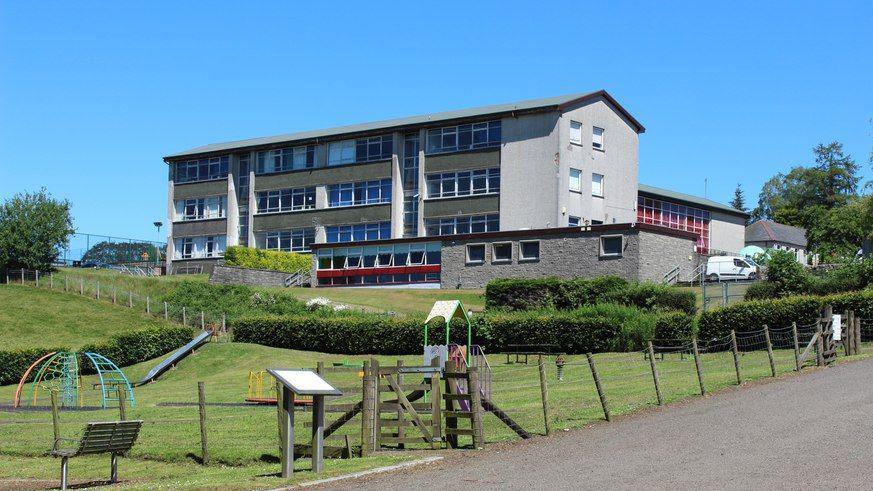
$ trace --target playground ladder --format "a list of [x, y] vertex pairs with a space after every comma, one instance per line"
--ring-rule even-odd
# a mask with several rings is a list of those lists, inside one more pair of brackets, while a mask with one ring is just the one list
[[86, 353], [86, 354], [96, 369], [101, 380], [102, 404], [104, 408], [110, 407], [110, 403], [114, 403], [114, 405], [120, 405], [120, 394], [119, 387], [124, 387], [126, 395], [131, 407], [135, 406], [135, 401], [133, 392], [125, 375], [113, 362], [101, 355], [94, 353]]

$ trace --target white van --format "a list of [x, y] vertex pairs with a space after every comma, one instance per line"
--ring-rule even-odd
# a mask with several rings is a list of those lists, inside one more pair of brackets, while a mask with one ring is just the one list
[[755, 280], [758, 276], [758, 267], [744, 258], [737, 256], [713, 256], [708, 258], [706, 269], [706, 279], [709, 281], [736, 280]]

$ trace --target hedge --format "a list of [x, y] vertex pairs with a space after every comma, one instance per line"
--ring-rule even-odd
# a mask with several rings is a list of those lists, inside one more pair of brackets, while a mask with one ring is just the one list
[[[59, 348], [36, 348], [13, 350], [0, 350], [0, 385], [17, 384], [24, 373], [31, 364], [41, 357], [51, 352], [68, 350], [60, 346]], [[35, 371], [30, 374], [31, 379], [35, 375]]]
[[873, 319], [873, 290], [827, 296], [796, 296], [777, 299], [748, 301], [702, 313], [699, 319], [699, 338], [710, 339], [728, 335], [732, 329], [741, 332], [760, 330], [765, 324], [770, 327], [779, 328], [790, 326], [793, 321], [800, 326], [809, 324], [818, 319], [821, 309], [828, 304], [832, 305], [835, 313], [841, 313], [847, 310], [852, 310], [863, 319]]
[[[181, 347], [193, 338], [194, 330], [188, 326], [150, 328], [116, 335], [105, 342], [88, 345], [81, 348], [78, 352], [95, 352], [107, 357], [119, 367], [128, 366], [155, 358]], [[0, 385], [17, 384], [25, 371], [32, 363], [47, 353], [58, 351], [69, 351], [65, 346], [57, 348], [36, 348], [13, 350], [0, 350]], [[96, 373], [90, 363], [80, 359], [80, 371], [83, 375]], [[29, 378], [35, 375], [35, 370]]]
[[487, 309], [513, 311], [544, 309], [568, 310], [597, 303], [615, 303], [647, 309], [660, 310], [679, 310], [692, 315], [696, 310], [696, 298], [692, 292], [679, 289], [675, 287], [647, 282], [641, 283], [630, 283], [618, 277], [604, 276], [599, 278], [566, 280], [554, 277], [538, 279], [499, 279], [490, 281], [486, 286], [485, 296]]
[[[554, 350], [569, 353], [579, 353], [641, 348], [645, 341], [659, 335], [673, 339], [679, 337], [691, 338], [693, 317], [680, 312], [652, 313], [626, 306], [602, 304], [564, 311], [546, 310], [515, 312], [494, 312], [474, 317], [472, 327], [474, 343], [482, 345], [488, 354], [510, 350], [511, 344], [552, 344]], [[416, 317], [398, 318], [375, 316], [318, 317], [290, 315], [286, 316], [253, 316], [241, 318], [233, 324], [234, 340], [282, 348], [330, 353], [395, 355], [421, 353], [423, 344], [423, 319]], [[456, 323], [452, 327], [451, 340], [465, 340], [465, 325]], [[430, 332], [432, 342], [443, 342], [443, 329], [437, 322]]]
[[310, 270], [312, 262], [311, 255], [295, 253], [252, 248], [240, 246], [230, 246], [225, 249], [224, 263], [230, 266], [236, 266], [253, 269], [262, 269], [280, 271], [292, 273], [303, 269]]
[[202, 311], [215, 316], [226, 314], [228, 322], [243, 315], [266, 314], [302, 314], [307, 311], [306, 304], [287, 292], [278, 292], [260, 291], [246, 285], [216, 285], [203, 282], [186, 280], [181, 282], [173, 290], [159, 298], [158, 302], [167, 302], [170, 315], [174, 318], [181, 318], [182, 308], [186, 308], [189, 316], [193, 317]]
[[[144, 329], [116, 335], [106, 342], [97, 343], [84, 346], [78, 351], [98, 353], [108, 358], [118, 366], [128, 366], [155, 358], [168, 353], [184, 345], [193, 339], [194, 329], [190, 327], [175, 326], [171, 327], [161, 327]], [[86, 364], [83, 369], [83, 373], [94, 373], [90, 364]]]

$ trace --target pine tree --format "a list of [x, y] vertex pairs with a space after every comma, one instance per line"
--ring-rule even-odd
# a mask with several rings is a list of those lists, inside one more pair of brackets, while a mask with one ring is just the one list
[[736, 187], [734, 192], [734, 196], [730, 203], [731, 206], [736, 209], [744, 212], [748, 212], [745, 206], [745, 200], [744, 193], [741, 187], [741, 184], [738, 183]]

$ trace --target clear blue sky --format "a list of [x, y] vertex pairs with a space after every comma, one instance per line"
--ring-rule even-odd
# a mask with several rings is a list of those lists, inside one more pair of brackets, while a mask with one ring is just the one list
[[463, 2], [342, 3], [308, 2], [318, 6], [301, 8], [290, 2], [124, 2], [1, 2], [0, 20], [0, 198], [41, 187], [72, 202], [78, 231], [155, 239], [154, 220], [166, 221], [166, 168], [161, 156], [201, 144], [605, 88], [648, 128], [640, 139], [640, 181], [702, 196], [706, 177], [709, 198], [727, 202], [738, 182], [743, 184], [749, 202], [755, 201], [762, 182], [775, 173], [811, 161], [811, 146], [838, 139], [863, 166], [866, 180], [872, 176], [868, 162], [873, 140], [873, 2], [757, 2], [744, 4], [699, 2], [662, 7], [647, 3], [578, 1], [557, 3]]

